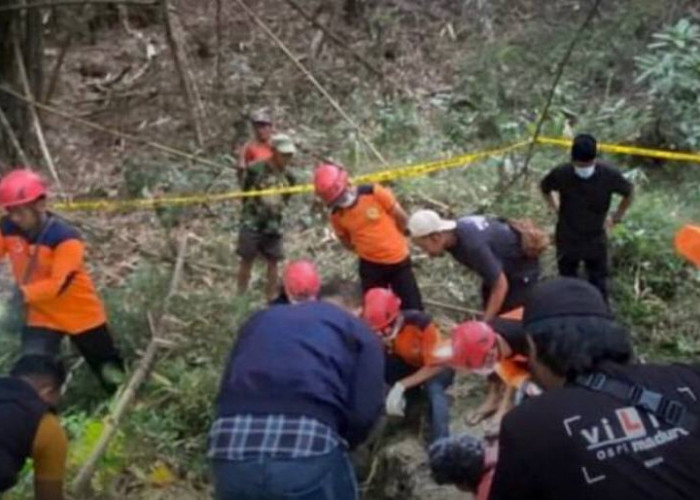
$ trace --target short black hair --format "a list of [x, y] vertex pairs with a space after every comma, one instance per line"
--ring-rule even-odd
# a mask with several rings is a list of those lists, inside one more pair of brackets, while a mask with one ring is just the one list
[[66, 371], [62, 363], [52, 356], [37, 354], [29, 354], [21, 357], [15, 364], [10, 373], [11, 377], [41, 378], [49, 380], [57, 388], [62, 387], [66, 379]]
[[321, 286], [320, 295], [320, 299], [338, 298], [349, 307], [354, 308], [358, 308], [362, 307], [363, 301], [363, 292], [361, 287], [358, 282], [337, 276], [334, 276]]
[[439, 439], [430, 445], [428, 452], [432, 477], [437, 484], [445, 484], [464, 485], [472, 491], [476, 491], [486, 470], [485, 463], [485, 450], [482, 441], [471, 435], [466, 433], [458, 435]]
[[571, 151], [571, 157], [573, 161], [588, 162], [593, 161], [597, 155], [597, 141], [591, 134], [579, 134], [574, 139]]
[[633, 360], [633, 350], [627, 329], [612, 319], [594, 316], [559, 316], [540, 320], [526, 326], [526, 332], [532, 339], [535, 346], [537, 359], [556, 374], [572, 381], [576, 376], [597, 370], [602, 363], [608, 362], [626, 364]]

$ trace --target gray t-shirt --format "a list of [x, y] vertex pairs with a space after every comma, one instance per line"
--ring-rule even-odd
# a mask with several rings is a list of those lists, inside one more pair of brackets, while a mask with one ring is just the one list
[[449, 251], [455, 259], [475, 272], [481, 277], [485, 286], [490, 287], [496, 280], [502, 271], [510, 283], [515, 280], [526, 282], [536, 279], [539, 274], [539, 264], [538, 259], [529, 258], [522, 251], [520, 236], [504, 221], [494, 218], [479, 216], [467, 216], [457, 220], [456, 234], [458, 243], [453, 247]]

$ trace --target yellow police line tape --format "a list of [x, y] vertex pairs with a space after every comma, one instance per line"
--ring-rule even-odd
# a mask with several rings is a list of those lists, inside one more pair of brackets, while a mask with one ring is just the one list
[[[53, 205], [54, 209], [65, 211], [113, 211], [175, 206], [184, 206], [227, 201], [242, 198], [272, 195], [284, 195], [311, 192], [314, 187], [310, 184], [296, 186], [244, 191], [235, 191], [220, 193], [208, 193], [178, 196], [166, 196], [154, 198], [113, 200], [104, 199], [62, 202]], [[503, 147], [461, 155], [447, 159], [420, 163], [407, 166], [392, 167], [352, 178], [355, 183], [366, 182], [381, 182], [423, 176], [439, 171], [462, 167], [488, 157], [500, 156], [531, 144], [531, 140], [526, 140]], [[687, 153], [602, 143], [597, 146], [600, 151], [612, 153], [700, 163], [700, 154]], [[573, 140], [547, 137], [538, 137], [535, 143], [569, 148]]]

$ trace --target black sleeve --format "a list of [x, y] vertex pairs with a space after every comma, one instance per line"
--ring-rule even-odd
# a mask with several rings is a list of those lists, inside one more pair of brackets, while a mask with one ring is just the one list
[[551, 170], [542, 180], [540, 184], [540, 188], [542, 192], [546, 194], [555, 191], [559, 191], [561, 188], [559, 179], [560, 177], [559, 172], [561, 168], [558, 167]]
[[611, 169], [612, 175], [612, 181], [611, 183], [612, 191], [624, 197], [627, 197], [631, 195], [633, 191], [633, 184], [625, 178], [619, 170], [615, 169]]
[[499, 445], [498, 460], [494, 478], [488, 500], [516, 500], [540, 498], [536, 485], [536, 478], [531, 464], [537, 463], [537, 458], [531, 455], [532, 450], [528, 441], [528, 432], [520, 425], [514, 425], [512, 414], [506, 416], [501, 426], [499, 438]]

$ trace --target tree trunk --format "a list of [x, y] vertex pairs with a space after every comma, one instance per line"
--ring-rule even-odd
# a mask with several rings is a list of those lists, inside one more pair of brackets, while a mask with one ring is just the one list
[[[0, 11], [0, 86], [14, 87], [17, 80], [17, 66], [14, 56], [14, 51], [12, 41], [12, 33], [20, 32], [20, 17], [18, 11]], [[13, 98], [0, 91], [0, 107], [4, 113], [17, 138], [22, 144], [28, 136], [28, 123], [24, 106]], [[8, 133], [0, 133], [0, 155], [9, 165], [18, 162], [17, 150]], [[15, 5], [15, 0], [0, 0], [0, 6]]]

